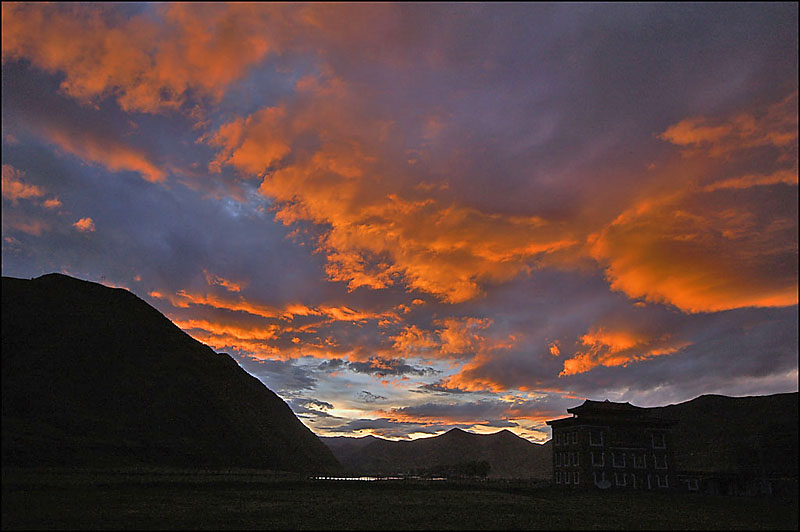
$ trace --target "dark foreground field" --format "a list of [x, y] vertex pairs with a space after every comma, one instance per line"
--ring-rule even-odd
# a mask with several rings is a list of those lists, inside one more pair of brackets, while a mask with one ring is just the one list
[[321, 529], [693, 529], [798, 529], [798, 499], [713, 497], [700, 495], [639, 493], [567, 494], [554, 489], [537, 487], [523, 483], [464, 483], [409, 481], [312, 481], [251, 471], [202, 472], [170, 471], [69, 472], [12, 470], [4, 469], [2, 487], [2, 529]]

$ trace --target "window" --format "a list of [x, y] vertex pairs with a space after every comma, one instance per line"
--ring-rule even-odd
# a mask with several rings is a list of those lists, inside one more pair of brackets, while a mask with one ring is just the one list
[[656, 475], [656, 477], [657, 483], [659, 488], [668, 488], [669, 486], [668, 480], [668, 476], [666, 475]]
[[652, 433], [652, 444], [653, 448], [658, 448], [662, 449], [666, 447], [665, 437], [663, 433]]
[[592, 430], [594, 431], [590, 431], [590, 445], [595, 446], [603, 446], [603, 435], [602, 431], [596, 431]]
[[616, 451], [612, 453], [613, 466], [623, 468], [625, 467], [625, 452], [616, 452]]
[[637, 485], [636, 479], [636, 475], [634, 474], [632, 474], [630, 475], [631, 479], [631, 484], [634, 489], [636, 489]]
[[698, 481], [697, 479], [689, 479], [687, 482], [687, 486], [689, 491], [697, 491], [699, 490]]
[[573, 453], [572, 454], [572, 463], [574, 466], [578, 466], [579, 464], [579, 454], [581, 453], [575, 452]]
[[593, 466], [603, 467], [604, 465], [604, 453], [602, 452], [591, 452], [592, 467]]
[[574, 484], [579, 484], [579, 471], [578, 473], [577, 471], [573, 473]]
[[561, 458], [562, 458], [561, 453], [555, 453], [555, 465], [557, 466], [561, 466], [562, 463]]
[[560, 484], [561, 483], [561, 479], [562, 473], [559, 471], [557, 471], [555, 476], [556, 482], [556, 484]]
[[559, 433], [555, 433], [554, 436], [554, 446], [560, 446], [560, 442], [561, 436]]
[[605, 475], [605, 471], [597, 471], [593, 473], [593, 475], [594, 483], [599, 486], [602, 487], [608, 487], [608, 485], [604, 486], [602, 486], [606, 481]]
[[654, 467], [657, 469], [667, 469], [667, 462], [666, 455], [659, 455], [653, 454], [654, 460]]
[[562, 452], [562, 462], [564, 466], [568, 466], [570, 465], [569, 458], [569, 453], [564, 452], [563, 454]]
[[565, 472], [564, 475], [564, 483], [566, 484], [570, 484], [571, 482], [571, 472]]
[[639, 455], [641, 454], [634, 453], [634, 467], [637, 468], [645, 468], [646, 466], [646, 455], [644, 454]]
[[573, 432], [572, 435], [572, 442], [573, 444], [577, 444], [578, 442], [578, 437], [577, 439], [578, 434], [577, 432]]
[[624, 473], [616, 472], [615, 475], [615, 484], [618, 486], [625, 486], [627, 485], [626, 480], [626, 476]]

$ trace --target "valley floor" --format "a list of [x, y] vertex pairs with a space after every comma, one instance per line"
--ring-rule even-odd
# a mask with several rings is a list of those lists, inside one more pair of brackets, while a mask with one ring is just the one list
[[174, 470], [102, 471], [2, 469], [2, 529], [268, 529], [371, 530], [632, 529], [798, 529], [798, 499], [721, 497], [691, 494], [617, 493], [565, 493], [557, 489], [537, 487], [523, 482], [506, 483], [501, 481], [473, 482], [376, 481], [372, 482], [308, 480], [295, 476], [256, 471], [184, 471]]

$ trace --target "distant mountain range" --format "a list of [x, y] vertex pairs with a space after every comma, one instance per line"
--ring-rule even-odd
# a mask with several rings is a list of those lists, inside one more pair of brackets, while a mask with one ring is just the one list
[[50, 274], [31, 280], [2, 277], [2, 465], [73, 466], [161, 465], [185, 467], [248, 467], [287, 471], [325, 472], [338, 469], [338, 462], [326, 446], [294, 416], [287, 404], [225, 354], [219, 354], [185, 334], [159, 312], [127, 290], [111, 288], [58, 274]]
[[335, 437], [323, 437], [322, 441], [329, 446], [344, 467], [353, 474], [449, 476], [503, 478], [531, 478], [550, 479], [552, 469], [552, 452], [549, 444], [535, 444], [506, 430], [491, 434], [474, 434], [455, 428], [442, 435], [408, 441], [392, 441], [370, 436], [359, 438]]
[[[739, 397], [707, 395], [679, 404], [646, 409], [650, 415], [679, 421], [672, 430], [677, 470], [727, 473], [744, 472], [796, 477], [798, 468], [798, 392], [767, 396]], [[410, 441], [391, 441], [371, 436], [358, 438], [340, 437], [322, 437], [322, 441], [331, 449], [343, 466], [353, 474], [387, 475], [402, 474], [469, 476], [481, 472], [479, 462], [488, 462], [488, 477], [548, 479], [552, 477], [552, 443], [534, 444], [505, 430], [492, 434], [474, 434], [454, 429], [442, 435]]]

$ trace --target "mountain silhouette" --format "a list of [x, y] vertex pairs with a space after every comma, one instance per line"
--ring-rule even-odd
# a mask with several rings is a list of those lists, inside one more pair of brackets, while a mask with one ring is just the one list
[[765, 396], [731, 397], [719, 395], [704, 395], [683, 403], [647, 409], [652, 415], [678, 421], [673, 430], [676, 464], [679, 469], [706, 472], [748, 473], [797, 477], [798, 468], [798, 392]]
[[481, 476], [484, 471], [489, 478], [534, 478], [549, 479], [552, 475], [552, 458], [549, 444], [534, 444], [506, 430], [491, 434], [474, 434], [455, 428], [442, 435], [408, 441], [392, 441], [370, 436], [359, 438], [321, 438], [332, 450], [342, 465], [355, 474], [395, 475], [399, 474], [408, 475], [413, 474], [455, 476]]
[[227, 354], [218, 354], [179, 329], [164, 316], [130, 292], [53, 273], [31, 280], [2, 277], [2, 465], [75, 466], [148, 465], [187, 467], [248, 467], [287, 471], [330, 471], [339, 467], [334, 456], [307, 427], [301, 423], [282, 399], [245, 371]]

